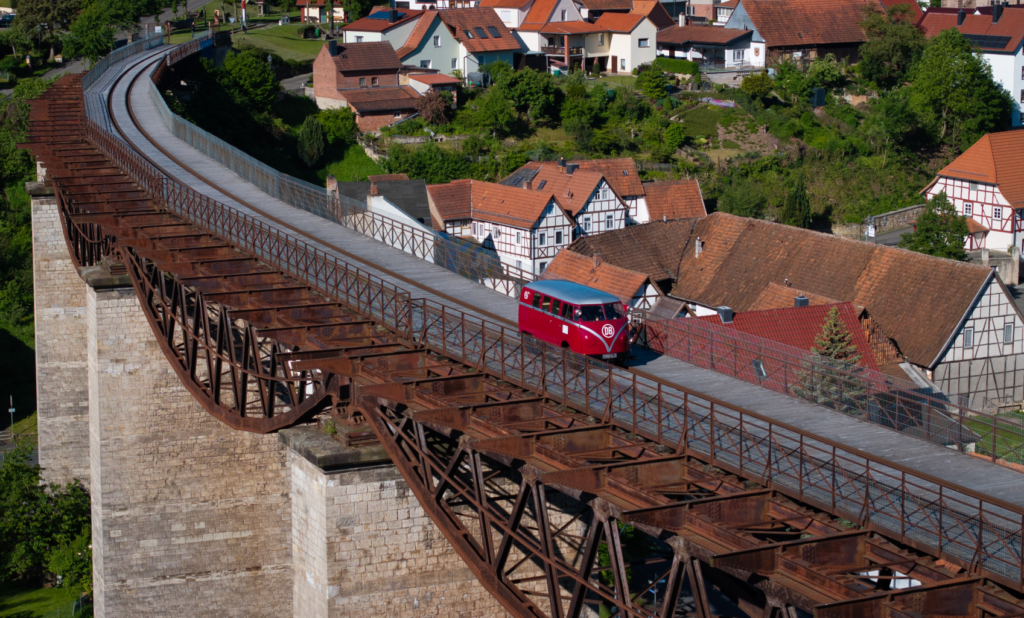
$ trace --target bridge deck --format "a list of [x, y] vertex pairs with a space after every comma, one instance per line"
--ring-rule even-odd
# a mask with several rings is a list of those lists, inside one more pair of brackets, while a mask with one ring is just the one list
[[[131, 91], [131, 102], [138, 121], [145, 129], [149, 139], [133, 126], [124, 101], [129, 79], [122, 80], [114, 90], [114, 117], [131, 141], [170, 174], [191, 185], [193, 189], [269, 222], [271, 218], [286, 222], [293, 231], [321, 249], [357, 265], [410, 291], [414, 297], [424, 297], [450, 305], [456, 304], [478, 317], [512, 325], [516, 324], [517, 301], [343, 227], [283, 203], [240, 178], [236, 174], [173, 136], [162, 122], [143, 77]], [[870, 454], [1017, 505], [1024, 506], [1024, 485], [1018, 472], [932, 444], [702, 368], [635, 347], [634, 369], [652, 376], [706, 394]], [[147, 141], [151, 139], [191, 169], [200, 171], [201, 179]], [[141, 70], [137, 68], [128, 70], [132, 75]]]

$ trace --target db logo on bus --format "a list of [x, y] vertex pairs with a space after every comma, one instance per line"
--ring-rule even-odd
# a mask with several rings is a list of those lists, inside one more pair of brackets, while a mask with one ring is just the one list
[[601, 330], [602, 335], [606, 338], [612, 338], [614, 334], [614, 327], [610, 324], [605, 324]]

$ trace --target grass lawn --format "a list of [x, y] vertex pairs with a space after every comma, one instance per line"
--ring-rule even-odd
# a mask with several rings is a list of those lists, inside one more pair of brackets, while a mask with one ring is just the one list
[[[1006, 419], [1006, 424], [1001, 423], [995, 434], [996, 455], [1000, 457], [1010, 455], [1009, 459], [1016, 462], [1024, 459], [1024, 432], [1019, 424], [1022, 416], [1018, 413], [1011, 413], [1000, 417]], [[990, 452], [992, 448], [992, 432], [990, 423], [985, 421], [965, 419], [964, 423], [978, 434], [979, 439], [977, 444], [979, 451]]]
[[713, 161], [716, 162], [724, 161], [741, 154], [745, 151], [737, 149], [717, 148], [703, 152]]
[[380, 165], [368, 156], [359, 144], [353, 144], [344, 152], [344, 157], [340, 160], [329, 163], [321, 174], [325, 180], [327, 175], [332, 174], [341, 182], [348, 182], [360, 180], [365, 181], [368, 175], [385, 173]]
[[635, 84], [636, 77], [629, 75], [606, 75], [606, 76], [593, 81], [586, 82], [591, 86], [597, 82], [601, 82], [608, 86], [614, 87], [615, 86], [630, 86]]
[[556, 128], [544, 127], [536, 129], [533, 137], [539, 140], [556, 143], [562, 143], [572, 141], [572, 137], [567, 134], [561, 127]]
[[56, 618], [59, 610], [61, 617], [71, 617], [73, 604], [75, 600], [65, 588], [40, 588], [29, 586], [20, 582], [0, 582], [0, 617], [7, 618]]
[[271, 26], [267, 28], [253, 31], [246, 34], [236, 33], [231, 37], [236, 47], [241, 43], [245, 43], [271, 51], [286, 60], [309, 61], [314, 59], [324, 44], [324, 41], [312, 39], [302, 39], [298, 33], [300, 29], [306, 28], [309, 24], [290, 24], [282, 26]]

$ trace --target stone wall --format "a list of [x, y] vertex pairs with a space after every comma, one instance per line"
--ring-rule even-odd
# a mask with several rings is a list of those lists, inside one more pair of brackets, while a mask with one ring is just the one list
[[159, 347], [132, 288], [89, 289], [87, 293], [89, 415], [95, 603], [97, 617], [169, 615], [195, 617], [211, 616], [279, 617], [292, 615], [292, 580], [290, 484], [285, 449], [275, 436], [234, 431], [210, 416], [183, 387]]
[[89, 486], [89, 451], [86, 322], [85, 318], [86, 286], [75, 269], [68, 253], [52, 188], [44, 188], [38, 183], [29, 183], [28, 189], [31, 195], [32, 239], [34, 279], [36, 378], [39, 442], [39, 462], [43, 469], [43, 479], [47, 482], [63, 484], [77, 479]]

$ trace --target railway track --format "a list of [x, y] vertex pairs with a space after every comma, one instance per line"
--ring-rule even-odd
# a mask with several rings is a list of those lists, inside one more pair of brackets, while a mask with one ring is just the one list
[[[621, 616], [713, 615], [706, 588], [712, 585], [747, 616], [793, 616], [802, 611], [819, 616], [1024, 616], [1021, 538], [1024, 514], [1016, 507], [955, 487], [702, 395], [520, 337], [515, 332], [421, 298], [282, 231], [283, 222], [267, 223], [212, 200], [177, 182], [131, 145], [86, 120], [79, 80], [65, 77], [33, 105], [28, 147], [46, 166], [57, 196], [70, 253], [77, 266], [99, 266], [128, 275], [161, 348], [190, 392], [215, 416], [235, 429], [268, 432], [327, 413], [339, 423], [371, 428], [431, 518], [488, 590], [515, 616], [577, 617], [602, 605]], [[624, 533], [632, 527], [647, 533], [639, 540]]]

